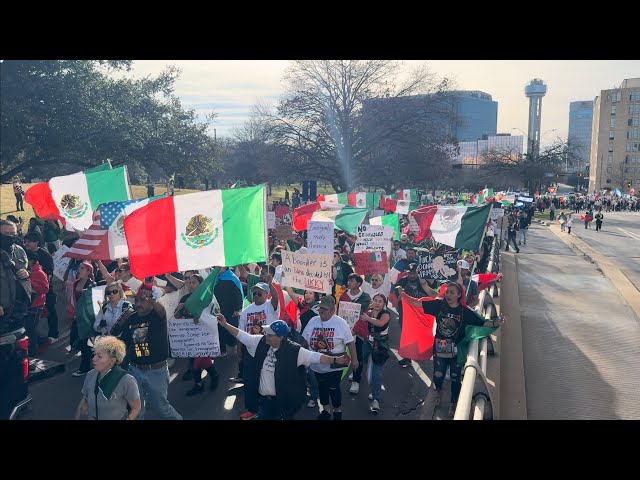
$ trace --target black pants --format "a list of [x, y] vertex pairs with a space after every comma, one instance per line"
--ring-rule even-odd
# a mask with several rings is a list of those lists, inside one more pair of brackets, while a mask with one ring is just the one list
[[359, 366], [353, 373], [353, 381], [359, 383], [360, 383], [361, 379], [362, 372], [364, 367], [363, 350], [364, 341], [359, 337], [355, 335], [355, 343], [358, 362]]
[[48, 322], [48, 337], [58, 338], [59, 336], [58, 316], [56, 308], [57, 297], [56, 293], [49, 291], [46, 296], [46, 306], [48, 314], [47, 320]]
[[509, 231], [507, 239], [507, 242], [506, 246], [505, 251], [509, 251], [509, 243], [513, 241], [513, 245], [517, 252], [519, 252], [519, 248], [516, 243], [516, 233], [518, 232], [513, 232]]
[[70, 332], [70, 344], [72, 348], [76, 348], [80, 350], [82, 356], [80, 365], [79, 370], [87, 372], [91, 369], [91, 362], [93, 354], [92, 352], [92, 348], [87, 345], [87, 339], [80, 339], [79, 337], [77, 325], [76, 321], [74, 320], [71, 325]]
[[320, 373], [314, 372], [318, 381], [319, 391], [319, 396], [321, 405], [326, 406], [328, 405], [330, 400], [333, 407], [336, 408], [341, 408], [341, 394], [340, 383], [342, 375], [342, 369], [326, 373]]
[[601, 220], [596, 220], [596, 231], [597, 231], [601, 230], [602, 222]]
[[16, 210], [19, 211], [24, 211], [23, 200], [23, 196], [21, 195], [15, 195], [16, 201]]

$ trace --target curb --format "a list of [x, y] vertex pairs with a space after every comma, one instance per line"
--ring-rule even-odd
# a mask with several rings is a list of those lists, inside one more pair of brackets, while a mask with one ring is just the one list
[[550, 229], [554, 234], [573, 249], [582, 254], [585, 258], [589, 260], [610, 280], [631, 309], [635, 312], [636, 316], [640, 319], [640, 292], [621, 270], [612, 262], [608, 258], [592, 249], [585, 241], [575, 235], [567, 236], [567, 237], [560, 235], [556, 229]]

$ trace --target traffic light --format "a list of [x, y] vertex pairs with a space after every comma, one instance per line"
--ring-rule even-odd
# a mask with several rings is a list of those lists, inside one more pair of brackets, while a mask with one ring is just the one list
[[632, 187], [632, 181], [627, 181], [627, 187], [630, 188]]

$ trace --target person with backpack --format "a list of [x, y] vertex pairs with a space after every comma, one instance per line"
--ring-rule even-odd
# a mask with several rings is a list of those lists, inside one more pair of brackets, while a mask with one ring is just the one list
[[602, 224], [604, 216], [602, 212], [602, 208], [600, 207], [598, 211], [599, 212], [595, 214], [596, 228], [596, 232], [601, 231], [602, 227]]

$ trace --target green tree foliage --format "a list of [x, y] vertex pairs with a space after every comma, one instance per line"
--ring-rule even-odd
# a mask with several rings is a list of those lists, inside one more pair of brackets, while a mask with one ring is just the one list
[[178, 169], [186, 175], [197, 175], [204, 170], [219, 172], [221, 165], [216, 153], [215, 142], [206, 133], [207, 123], [196, 123], [195, 111], [183, 109], [179, 101], [173, 94], [173, 85], [180, 72], [171, 66], [154, 78], [131, 79], [124, 74], [131, 69], [132, 61], [5, 61], [0, 64], [1, 110], [1, 143], [0, 150], [3, 180], [25, 171], [44, 177], [50, 177], [52, 169], [66, 164], [71, 172], [97, 165], [107, 158], [115, 166], [135, 163], [136, 176], [145, 176], [140, 168], [148, 170], [158, 165], [169, 175]]

